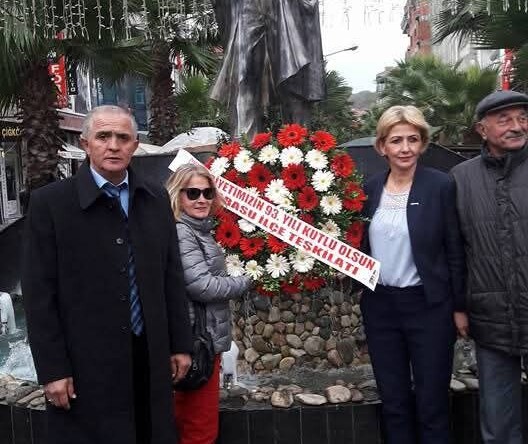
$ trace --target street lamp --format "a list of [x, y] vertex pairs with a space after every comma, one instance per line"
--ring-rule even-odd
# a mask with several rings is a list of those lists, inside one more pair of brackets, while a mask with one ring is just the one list
[[328, 57], [342, 52], [349, 51], [354, 51], [358, 49], [358, 45], [355, 45], [353, 46], [329, 53], [324, 55], [323, 57], [327, 58]]

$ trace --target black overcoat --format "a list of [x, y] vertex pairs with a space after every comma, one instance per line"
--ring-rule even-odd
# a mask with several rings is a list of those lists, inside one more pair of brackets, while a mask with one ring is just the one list
[[175, 440], [171, 405], [170, 354], [190, 351], [191, 336], [175, 225], [167, 194], [161, 187], [149, 184], [129, 170], [130, 197], [128, 227], [120, 208], [98, 188], [86, 162], [75, 177], [43, 187], [32, 194], [26, 226], [23, 283], [23, 294], [26, 310], [29, 338], [39, 380], [43, 384], [72, 375], [77, 396], [68, 412], [48, 405], [49, 442], [55, 444], [131, 444], [135, 442], [129, 295], [129, 284], [127, 272], [128, 242], [133, 246], [137, 278], [145, 323], [151, 374], [150, 385], [153, 444], [174, 444]]

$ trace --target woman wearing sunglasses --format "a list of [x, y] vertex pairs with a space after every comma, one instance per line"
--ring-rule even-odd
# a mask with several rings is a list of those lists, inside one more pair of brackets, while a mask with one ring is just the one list
[[[186, 290], [190, 302], [200, 302], [205, 305], [207, 329], [212, 336], [216, 355], [214, 372], [207, 384], [194, 391], [176, 392], [174, 399], [175, 416], [180, 438], [178, 444], [211, 444], [216, 441], [218, 430], [220, 353], [230, 349], [231, 341], [231, 314], [228, 300], [239, 297], [250, 288], [252, 280], [247, 276], [231, 277], [226, 274], [225, 258], [223, 252], [212, 236], [213, 221], [211, 217], [221, 208], [223, 202], [217, 191], [213, 178], [205, 168], [192, 164], [184, 164], [177, 169], [168, 180], [167, 187], [177, 224], [177, 229]], [[191, 322], [194, 322], [194, 310], [189, 303]]]

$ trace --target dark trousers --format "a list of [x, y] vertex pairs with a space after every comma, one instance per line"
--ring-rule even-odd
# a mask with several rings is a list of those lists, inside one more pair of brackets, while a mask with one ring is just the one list
[[506, 353], [477, 345], [477, 358], [479, 379], [480, 421], [482, 440], [483, 444], [522, 444], [522, 397], [521, 374], [521, 356], [512, 356]]
[[375, 292], [365, 291], [362, 297], [361, 306], [371, 360], [382, 402], [383, 419], [387, 444], [449, 444], [449, 404], [448, 391], [452, 368], [453, 348], [455, 337], [452, 302], [446, 301], [431, 306], [427, 304], [422, 286], [402, 288], [386, 287], [378, 285]]
[[132, 334], [133, 371], [135, 419], [136, 431], [136, 444], [151, 444], [150, 395], [150, 378], [149, 361], [147, 341], [145, 332], [139, 336]]

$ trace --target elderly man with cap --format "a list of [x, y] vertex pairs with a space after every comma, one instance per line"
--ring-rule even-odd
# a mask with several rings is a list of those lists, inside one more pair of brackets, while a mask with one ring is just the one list
[[528, 96], [514, 91], [497, 91], [484, 98], [477, 106], [477, 129], [483, 140], [481, 155], [457, 166], [452, 171], [457, 187], [457, 207], [463, 233], [468, 264], [468, 283], [465, 313], [456, 313], [456, 323], [460, 334], [465, 337], [469, 334], [477, 343], [477, 356], [480, 384], [480, 421], [483, 442], [487, 444], [522, 444], [521, 360], [528, 355], [528, 107]]

